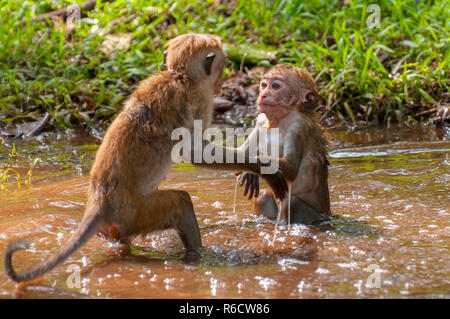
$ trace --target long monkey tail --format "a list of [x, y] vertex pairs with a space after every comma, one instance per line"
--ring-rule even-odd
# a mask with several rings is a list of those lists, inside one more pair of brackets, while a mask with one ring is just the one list
[[86, 212], [78, 228], [74, 234], [64, 246], [59, 249], [49, 260], [29, 270], [16, 273], [12, 265], [12, 256], [15, 251], [20, 250], [24, 250], [29, 248], [29, 242], [26, 240], [20, 240], [9, 244], [6, 251], [4, 265], [7, 276], [13, 281], [18, 282], [28, 281], [38, 277], [51, 270], [63, 261], [78, 249], [91, 237], [97, 232], [98, 226], [101, 221], [102, 217], [101, 211], [99, 205], [95, 204]]

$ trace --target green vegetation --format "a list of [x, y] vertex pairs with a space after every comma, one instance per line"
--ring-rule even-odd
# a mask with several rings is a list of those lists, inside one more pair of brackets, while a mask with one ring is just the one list
[[[6, 122], [31, 118], [46, 111], [50, 112], [60, 127], [66, 128], [80, 125], [107, 124], [120, 109], [123, 101], [139, 81], [159, 68], [165, 43], [177, 35], [189, 32], [213, 33], [221, 37], [226, 44], [230, 57], [226, 73], [240, 68], [241, 62], [264, 65], [278, 62], [294, 64], [308, 69], [316, 79], [325, 102], [324, 116], [355, 123], [361, 120], [383, 123], [390, 121], [413, 122], [420, 118], [417, 114], [449, 103], [449, 51], [450, 6], [447, 0], [435, 1], [389, 0], [376, 1], [380, 9], [380, 27], [369, 28], [367, 21], [373, 21], [374, 15], [366, 9], [372, 1], [313, 1], [261, 0], [239, 1], [143, 1], [135, 0], [98, 3], [94, 10], [84, 13], [66, 40], [65, 24], [56, 22], [21, 23], [40, 14], [69, 6], [73, 2], [52, 0], [40, 1], [0, 0], [0, 121]], [[108, 41], [113, 43], [123, 49], [112, 51], [108, 50]]]
[[[48, 180], [55, 177], [65, 175], [77, 177], [87, 173], [91, 168], [98, 145], [94, 144], [89, 144], [77, 145], [76, 141], [68, 139], [60, 140], [56, 138], [56, 134], [51, 134], [54, 136], [45, 142], [36, 139], [23, 143], [20, 138], [16, 144], [11, 140], [3, 144], [0, 148], [0, 190], [9, 191], [16, 191], [22, 188], [22, 186], [30, 186], [43, 180]], [[95, 139], [91, 137], [84, 141], [90, 143], [95, 143]]]
[[[31, 185], [32, 172], [36, 164], [39, 160], [38, 158], [31, 159], [17, 152], [15, 144], [13, 144], [11, 148], [11, 152], [8, 153], [8, 160], [4, 162], [1, 162], [0, 169], [0, 190], [7, 190], [7, 184], [11, 179], [11, 175], [14, 176], [17, 184], [17, 188], [20, 189], [21, 185], [21, 181], [24, 181], [25, 185]], [[29, 168], [27, 172], [25, 177], [23, 178], [18, 170], [14, 168], [14, 164], [19, 163], [27, 162], [29, 164]]]

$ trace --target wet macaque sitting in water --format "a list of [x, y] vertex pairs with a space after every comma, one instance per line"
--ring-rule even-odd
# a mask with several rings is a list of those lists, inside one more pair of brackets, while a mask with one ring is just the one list
[[[290, 193], [290, 204], [287, 196], [281, 203], [281, 217], [287, 221], [293, 223], [313, 224], [328, 219], [330, 212], [330, 203], [327, 179], [328, 177], [327, 140], [314, 112], [320, 100], [313, 78], [308, 71], [287, 65], [280, 64], [272, 68], [268, 73], [264, 75], [260, 83], [260, 94], [257, 101], [258, 110], [261, 114], [257, 118], [256, 126], [243, 145], [244, 149], [252, 145], [252, 140], [261, 135], [261, 130], [279, 129], [278, 141], [274, 141], [274, 134], [268, 134], [265, 143], [279, 143], [280, 158], [278, 159], [279, 168], [288, 182]], [[278, 213], [278, 206], [271, 189], [267, 188], [259, 192], [259, 176], [249, 173], [244, 173], [241, 178], [241, 185], [245, 184], [244, 195], [250, 199], [256, 196], [255, 211], [257, 215], [261, 214], [269, 218], [276, 218]]]

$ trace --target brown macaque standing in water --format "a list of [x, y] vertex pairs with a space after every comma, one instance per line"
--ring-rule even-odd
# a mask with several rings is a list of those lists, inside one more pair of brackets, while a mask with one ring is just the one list
[[[274, 128], [279, 128], [279, 144], [280, 150], [279, 167], [291, 188], [290, 219], [288, 215], [288, 205], [283, 203], [282, 217], [293, 223], [313, 224], [328, 219], [330, 212], [330, 205], [328, 185], [328, 174], [327, 141], [323, 130], [315, 116], [314, 112], [320, 100], [313, 78], [308, 71], [287, 65], [280, 64], [272, 68], [268, 73], [264, 75], [260, 83], [260, 94], [257, 101], [258, 111], [263, 114], [258, 115], [256, 126], [242, 147], [247, 148], [251, 140], [258, 136], [258, 130], [264, 130]], [[244, 195], [251, 199], [254, 195], [256, 198], [255, 209], [256, 214], [261, 214], [269, 218], [277, 218], [278, 208], [273, 193], [271, 189], [263, 189], [259, 195], [259, 177], [249, 173], [244, 173], [241, 178], [241, 185], [245, 183]]]
[[[5, 259], [5, 271], [9, 278], [17, 282], [28, 281], [42, 275], [56, 266], [83, 245], [90, 237], [99, 232], [107, 239], [128, 244], [136, 235], [144, 235], [153, 231], [171, 228], [176, 229], [188, 253], [198, 255], [202, 249], [199, 229], [189, 194], [185, 191], [173, 190], [158, 190], [158, 186], [171, 168], [171, 150], [176, 141], [172, 140], [171, 136], [174, 129], [182, 127], [192, 130], [194, 126], [194, 120], [202, 120], [205, 127], [209, 126], [213, 111], [213, 96], [219, 93], [222, 85], [222, 71], [226, 57], [219, 39], [215, 36], [188, 34], [177, 37], [169, 42], [165, 57], [165, 70], [144, 80], [126, 101], [123, 109], [107, 130], [90, 173], [90, 181], [86, 211], [80, 224], [71, 238], [52, 256], [45, 262], [31, 269], [16, 273], [12, 265], [12, 255], [16, 250], [28, 249], [29, 241], [21, 240], [11, 243], [7, 248]], [[281, 173], [263, 176], [278, 196], [282, 198], [287, 188], [286, 182]], [[247, 167], [243, 164], [225, 164], [217, 165], [201, 162], [197, 164], [212, 168], [248, 171], [259, 174], [261, 165], [257, 163]], [[208, 141], [202, 141], [203, 145], [208, 145]]]

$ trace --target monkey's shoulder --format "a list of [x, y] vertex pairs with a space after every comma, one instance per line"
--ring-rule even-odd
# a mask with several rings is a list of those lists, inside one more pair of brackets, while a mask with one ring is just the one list
[[188, 114], [193, 112], [190, 101], [189, 83], [185, 76], [172, 72], [164, 71], [157, 74], [153, 75], [142, 81], [138, 87], [125, 102], [121, 116], [124, 118], [129, 117], [129, 125], [136, 125], [142, 128], [149, 127], [149, 131], [154, 132], [156, 127], [159, 133], [172, 130], [176, 127], [185, 125], [184, 121], [194, 115]]
[[321, 164], [321, 166], [325, 163], [327, 167], [329, 164], [327, 157], [328, 155], [328, 141], [326, 135], [325, 129], [321, 126], [315, 114], [305, 114], [301, 113], [301, 121], [299, 122], [302, 128], [298, 131], [300, 135], [301, 134], [304, 141], [304, 145], [310, 155]]
[[302, 130], [304, 130], [307, 135], [314, 134], [322, 134], [323, 129], [318, 120], [315, 114], [311, 113], [297, 112], [298, 116], [296, 117], [296, 121]]
[[139, 87], [131, 94], [139, 100], [144, 101], [148, 104], [165, 104], [170, 101], [172, 103], [177, 102], [181, 103], [187, 100], [188, 94], [188, 79], [183, 74], [166, 71], [162, 71], [162, 72], [155, 74], [140, 82]]

